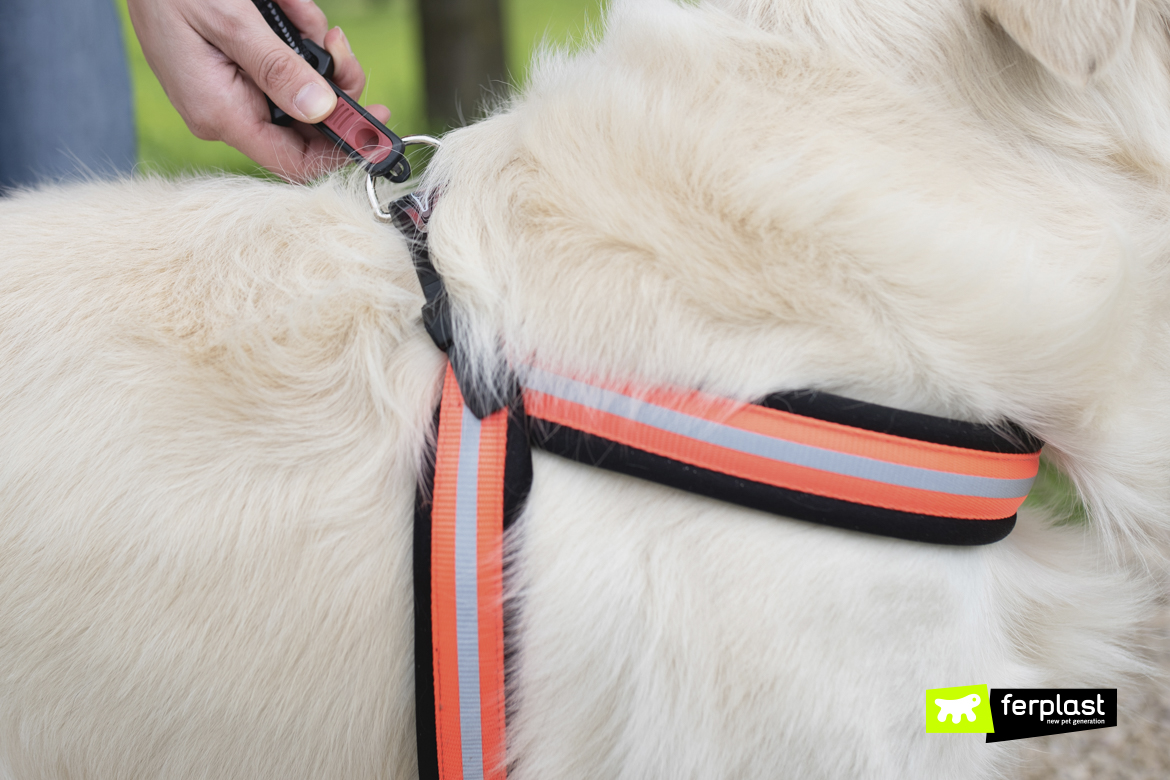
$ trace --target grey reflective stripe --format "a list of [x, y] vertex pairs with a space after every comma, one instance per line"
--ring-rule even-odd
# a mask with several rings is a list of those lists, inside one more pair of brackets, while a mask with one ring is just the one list
[[722, 424], [639, 400], [622, 394], [530, 367], [524, 381], [526, 388], [702, 442], [775, 461], [888, 484], [964, 496], [1001, 499], [1026, 497], [1034, 479], [1005, 479], [952, 473], [894, 463], [788, 441]]
[[482, 780], [483, 772], [478, 641], [479, 637], [477, 578], [477, 538], [478, 470], [480, 435], [480, 422], [464, 404], [462, 413], [455, 517], [456, 521], [454, 554], [460, 721], [463, 773], [464, 780]]

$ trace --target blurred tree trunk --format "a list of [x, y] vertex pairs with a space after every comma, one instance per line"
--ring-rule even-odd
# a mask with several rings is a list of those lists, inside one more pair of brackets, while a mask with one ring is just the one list
[[419, 0], [423, 43], [427, 112], [430, 123], [445, 128], [460, 126], [473, 119], [489, 88], [499, 89], [506, 79], [500, 0]]

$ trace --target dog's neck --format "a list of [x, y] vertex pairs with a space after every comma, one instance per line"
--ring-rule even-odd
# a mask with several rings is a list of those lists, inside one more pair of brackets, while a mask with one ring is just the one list
[[997, 134], [1020, 145], [1058, 155], [1073, 155], [1166, 185], [1170, 180], [1170, 72], [1163, 66], [1170, 61], [1170, 43], [1165, 32], [1168, 9], [1163, 1], [1141, 3], [1088, 0], [1070, 5], [1053, 0], [885, 0], [881, 2], [846, 0], [714, 0], [735, 17], [769, 33], [813, 46], [828, 48], [913, 90], [934, 90], [957, 110], [972, 111], [977, 120], [992, 123]]

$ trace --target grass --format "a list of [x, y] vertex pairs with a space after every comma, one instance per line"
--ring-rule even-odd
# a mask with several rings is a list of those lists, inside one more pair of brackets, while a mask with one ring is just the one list
[[1070, 479], [1047, 460], [1042, 457], [1039, 474], [1023, 506], [1044, 510], [1053, 518], [1058, 525], [1084, 525], [1089, 523], [1088, 510], [1080, 500], [1076, 490]]
[[[341, 25], [367, 73], [367, 86], [362, 102], [387, 104], [393, 112], [390, 127], [403, 136], [428, 130], [424, 115], [419, 25], [415, 3], [410, 0], [318, 0], [333, 25]], [[173, 107], [147, 64], [136, 39], [126, 11], [125, 0], [119, 0], [134, 92], [140, 168], [169, 175], [193, 171], [219, 170], [250, 174], [260, 174], [254, 162], [225, 144], [200, 140], [191, 134]], [[522, 83], [532, 50], [544, 39], [559, 44], [582, 40], [588, 24], [600, 17], [600, 0], [503, 0], [508, 64], [515, 83]]]

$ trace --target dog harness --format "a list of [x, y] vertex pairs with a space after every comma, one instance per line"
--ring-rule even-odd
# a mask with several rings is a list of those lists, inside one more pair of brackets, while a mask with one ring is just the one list
[[978, 546], [1006, 537], [1038, 472], [1041, 443], [1013, 424], [1002, 429], [908, 412], [813, 391], [776, 393], [749, 405], [695, 391], [599, 383], [527, 366], [506, 374], [492, 395], [465, 382], [442, 280], [430, 260], [425, 236], [431, 203], [417, 193], [391, 204], [395, 223], [407, 237], [426, 300], [422, 315], [427, 332], [449, 358], [439, 407], [434, 455], [416, 499], [414, 557], [417, 731], [420, 777], [424, 780], [503, 780], [506, 776], [508, 642], [504, 535], [522, 508], [532, 480], [532, 445], [569, 459], [774, 514], [888, 537], [939, 544]]

